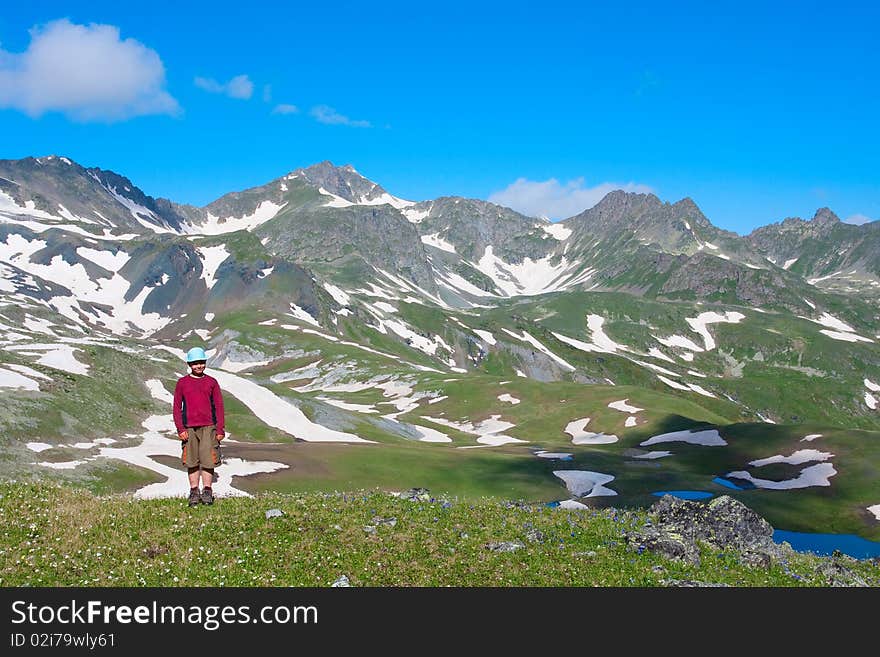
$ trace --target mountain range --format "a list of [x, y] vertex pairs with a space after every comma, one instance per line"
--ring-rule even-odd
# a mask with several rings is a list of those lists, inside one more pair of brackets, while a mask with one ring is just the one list
[[807, 531], [843, 531], [880, 538], [880, 416], [876, 410], [880, 391], [880, 223], [846, 225], [827, 207], [810, 219], [788, 218], [742, 236], [715, 227], [689, 197], [670, 204], [653, 195], [615, 191], [578, 215], [554, 223], [480, 200], [452, 196], [417, 202], [397, 198], [350, 167], [323, 162], [197, 207], [149, 196], [123, 175], [49, 156], [0, 161], [0, 388], [4, 478], [58, 478], [98, 490], [132, 490], [137, 495], [166, 495], [177, 481], [169, 399], [187, 347], [202, 344], [229, 400], [230, 455], [241, 472], [226, 484], [229, 495], [261, 490], [424, 485], [465, 495], [500, 494], [581, 504], [649, 504], [655, 493], [673, 489], [737, 495], [779, 527]]

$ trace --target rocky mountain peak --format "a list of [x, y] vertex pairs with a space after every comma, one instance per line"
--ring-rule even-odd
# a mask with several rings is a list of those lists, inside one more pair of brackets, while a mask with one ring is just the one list
[[352, 165], [348, 164], [338, 167], [330, 161], [325, 161], [296, 170], [293, 175], [299, 175], [313, 186], [322, 188], [326, 191], [353, 203], [362, 203], [371, 201], [378, 198], [387, 193], [382, 187], [359, 174]]
[[672, 205], [672, 208], [676, 215], [686, 217], [694, 223], [701, 225], [710, 225], [711, 222], [705, 216], [695, 202], [689, 197], [685, 197]]
[[578, 222], [597, 222], [601, 224], [614, 223], [624, 220], [628, 221], [635, 217], [660, 209], [664, 206], [663, 202], [653, 194], [645, 194], [626, 192], [622, 190], [614, 190], [605, 195], [597, 204], [572, 218]]
[[820, 225], [841, 223], [839, 217], [827, 207], [823, 207], [818, 209], [811, 221]]

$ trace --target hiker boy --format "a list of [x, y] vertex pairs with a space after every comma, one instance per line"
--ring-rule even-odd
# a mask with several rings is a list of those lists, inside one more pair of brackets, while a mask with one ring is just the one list
[[[186, 361], [191, 370], [190, 374], [180, 378], [175, 387], [173, 403], [173, 417], [179, 437], [182, 442], [182, 460], [188, 471], [190, 489], [188, 501], [189, 506], [213, 503], [214, 499], [211, 486], [215, 467], [220, 464], [219, 441], [224, 438], [224, 408], [220, 386], [216, 379], [204, 373], [206, 365], [206, 353], [201, 347], [194, 347], [187, 352]], [[203, 490], [199, 494], [199, 481], [201, 475]]]

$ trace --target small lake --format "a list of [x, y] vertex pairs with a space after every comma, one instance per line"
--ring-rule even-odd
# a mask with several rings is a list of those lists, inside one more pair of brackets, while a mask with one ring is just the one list
[[660, 497], [667, 494], [682, 499], [691, 500], [712, 498], [714, 494], [710, 492], [702, 491], [674, 490], [670, 491], [659, 491], [651, 493], [652, 495]]
[[753, 489], [756, 487], [750, 482], [742, 480], [742, 484], [737, 484], [727, 479], [720, 477], [715, 477], [712, 481], [720, 485], [736, 490], [744, 490]]
[[868, 540], [853, 534], [825, 534], [796, 532], [776, 529], [773, 535], [773, 540], [778, 543], [787, 542], [798, 552], [811, 552], [825, 556], [830, 556], [836, 550], [858, 559], [880, 557], [880, 542]]

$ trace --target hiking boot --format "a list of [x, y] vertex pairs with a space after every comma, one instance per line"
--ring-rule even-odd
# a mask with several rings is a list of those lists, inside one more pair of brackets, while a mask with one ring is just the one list
[[191, 488], [189, 493], [188, 504], [191, 507], [198, 505], [200, 503], [200, 499], [199, 492], [198, 488]]
[[211, 487], [207, 487], [202, 490], [201, 496], [201, 504], [211, 505], [214, 501], [214, 498]]

